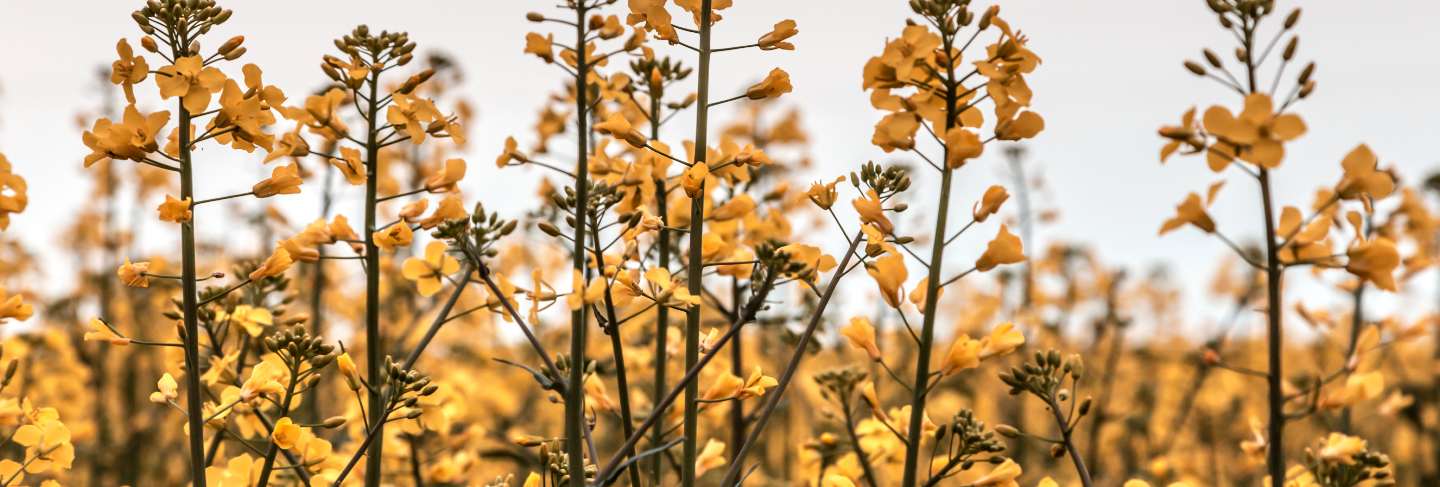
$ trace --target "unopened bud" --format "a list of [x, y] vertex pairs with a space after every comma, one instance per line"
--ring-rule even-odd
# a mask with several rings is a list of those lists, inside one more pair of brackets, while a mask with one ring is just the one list
[[1184, 67], [1189, 71], [1198, 76], [1203, 76], [1206, 74], [1206, 70], [1203, 66], [1196, 62], [1188, 60], [1184, 62]]

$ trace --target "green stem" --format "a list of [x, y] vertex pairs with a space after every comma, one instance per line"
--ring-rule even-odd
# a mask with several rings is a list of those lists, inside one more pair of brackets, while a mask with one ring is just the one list
[[[588, 205], [588, 187], [589, 183], [588, 166], [589, 143], [587, 78], [590, 68], [585, 48], [586, 30], [586, 2], [576, 2], [576, 67], [575, 86], [577, 135], [575, 228], [572, 240], [574, 247], [572, 253], [574, 271], [582, 274], [582, 279], [588, 275], [584, 247]], [[582, 306], [571, 312], [571, 336], [569, 376], [565, 391], [565, 435], [568, 458], [569, 482], [570, 487], [585, 487], [585, 450], [582, 438], [584, 423], [583, 375], [585, 366], [585, 353], [587, 317]]]
[[[668, 355], [669, 309], [657, 306], [654, 360], [654, 397], [662, 397], [667, 388], [666, 381]], [[659, 245], [658, 266], [669, 271], [672, 244], [669, 232], [668, 209], [666, 183], [663, 178], [654, 180], [657, 209], [662, 224], [658, 232], [657, 245]], [[658, 116], [661, 105], [658, 93], [651, 93], [651, 139], [658, 139], [660, 126]], [[657, 486], [661, 485], [664, 462], [664, 455], [654, 455], [651, 473], [651, 485]], [[663, 429], [655, 429], [652, 439], [652, 448], [665, 444], [665, 435]], [[650, 413], [654, 416], [663, 416], [665, 411], [658, 406]]]
[[[365, 248], [366, 294], [366, 311], [365, 315], [367, 378], [372, 387], [368, 389], [368, 401], [371, 406], [370, 421], [374, 429], [372, 436], [383, 437], [385, 420], [383, 407], [384, 395], [382, 389], [384, 383], [383, 356], [383, 338], [379, 323], [380, 275], [379, 249], [374, 240], [374, 234], [376, 230], [379, 159], [379, 144], [378, 135], [381, 125], [378, 120], [379, 107], [376, 102], [380, 77], [379, 70], [372, 70], [369, 79], [369, 102], [367, 107], [366, 156], [367, 177], [366, 175], [364, 238]], [[366, 454], [365, 487], [380, 487], [383, 470], [383, 440], [369, 445], [372, 449]]]
[[[202, 387], [200, 378], [198, 304], [196, 284], [195, 222], [192, 211], [192, 219], [181, 224], [182, 266], [182, 309], [185, 334], [183, 338], [186, 369], [187, 406], [192, 483], [193, 487], [204, 487], [206, 483], [204, 474], [205, 458]], [[178, 142], [180, 165], [181, 199], [193, 198], [193, 168], [191, 156], [191, 114], [178, 99]]]
[[[695, 135], [695, 164], [705, 163], [707, 151], [709, 86], [712, 0], [701, 0], [700, 10], [698, 76]], [[702, 264], [704, 220], [703, 212], [706, 193], [703, 180], [699, 193], [692, 197], [690, 214], [689, 251], [687, 271], [688, 290], [692, 296], [700, 296], [702, 292]], [[698, 383], [691, 381], [685, 388], [683, 431], [682, 482], [683, 487], [693, 487], [695, 483], [698, 433]], [[688, 371], [698, 362], [700, 327], [700, 306], [694, 306], [687, 309], [686, 330], [685, 363]]]
[[[909, 424], [907, 436], [908, 442], [902, 487], [912, 487], [916, 486], [921, 446], [920, 439], [925, 411], [925, 402], [929, 387], [923, 386], [930, 381], [930, 365], [939, 292], [944, 253], [946, 229], [950, 200], [953, 171], [948, 164], [943, 166], [937, 214], [927, 279], [920, 341], [917, 345], [917, 358]], [[946, 132], [953, 127], [957, 102], [956, 86], [953, 82], [954, 75], [952, 66], [946, 70], [950, 73], [946, 83]], [[953, 35], [944, 35], [944, 49], [949, 52], [953, 44]], [[942, 161], [948, 160], [948, 147], [943, 146]]]

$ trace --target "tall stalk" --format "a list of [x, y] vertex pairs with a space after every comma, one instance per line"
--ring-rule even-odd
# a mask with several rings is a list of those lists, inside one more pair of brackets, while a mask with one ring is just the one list
[[[1285, 423], [1283, 381], [1283, 343], [1282, 264], [1280, 260], [1280, 243], [1275, 220], [1269, 169], [1260, 167], [1258, 177], [1262, 199], [1266, 245], [1266, 258], [1265, 265], [1267, 293], [1267, 350], [1268, 360], [1267, 381], [1268, 423], [1267, 472], [1273, 486], [1283, 484], [1285, 476], [1283, 441]], [[1248, 94], [1259, 93], [1257, 78], [1257, 63], [1254, 57], [1255, 40], [1254, 35], [1258, 17], [1244, 24], [1243, 38]]]
[[[693, 164], [705, 164], [708, 150], [707, 129], [708, 120], [712, 17], [712, 0], [701, 0], [699, 20], [698, 79]], [[704, 205], [707, 195], [703, 179], [699, 190], [691, 199], [688, 264], [686, 268], [688, 291], [693, 296], [702, 296]], [[682, 486], [689, 487], [695, 485], [698, 430], [698, 383], [691, 381], [685, 388], [683, 429]], [[694, 367], [699, 357], [700, 318], [701, 306], [693, 306], [687, 309], [686, 325], [685, 364], [687, 370]]]
[[[365, 214], [364, 231], [366, 287], [366, 301], [365, 316], [367, 379], [372, 386], [368, 388], [368, 396], [370, 423], [375, 430], [374, 435], [383, 438], [385, 418], [383, 409], [384, 393], [381, 385], [385, 383], [383, 359], [384, 351], [382, 333], [379, 320], [380, 280], [379, 249], [375, 242], [374, 235], [377, 230], [377, 201], [380, 139], [379, 132], [381, 127], [378, 94], [380, 71], [373, 68], [367, 76], [368, 98], [365, 114], [367, 125], [365, 144], [366, 158]], [[372, 444], [366, 458], [365, 487], [380, 487], [383, 465], [383, 440]], [[379, 63], [379, 53], [372, 52], [370, 62]]]
[[[589, 180], [588, 163], [590, 130], [587, 79], [590, 69], [586, 51], [587, 24], [586, 20], [587, 4], [583, 1], [574, 3], [576, 40], [575, 44], [576, 64], [574, 91], [576, 103], [576, 191], [572, 259], [573, 270], [582, 274], [582, 283], [588, 281], [585, 251]], [[583, 487], [585, 482], [585, 453], [582, 430], [584, 426], [584, 400], [582, 383], [584, 378], [587, 317], [583, 305], [571, 312], [571, 336], [569, 370], [565, 399], [565, 435], [568, 458], [569, 484], [573, 487]]]
[[[666, 379], [668, 358], [669, 310], [664, 307], [657, 307], [654, 361], [654, 398], [662, 397], [667, 389]], [[669, 233], [668, 202], [668, 194], [666, 182], [662, 177], [654, 181], [658, 216], [661, 220], [661, 226], [658, 232], [658, 266], [669, 271], [670, 267], [672, 241]], [[651, 93], [650, 102], [650, 140], [659, 140], [661, 123], [660, 110], [662, 106], [659, 93]], [[655, 455], [651, 471], [651, 484], [656, 486], [660, 485], [663, 472], [664, 459], [662, 455]], [[653, 433], [651, 445], [657, 446], [664, 444], [665, 432], [657, 428]], [[650, 414], [661, 417], [666, 413], [657, 404]]]
[[[954, 171], [948, 163], [941, 166], [942, 177], [930, 258], [926, 286], [921, 334], [917, 348], [916, 369], [907, 436], [909, 443], [906, 449], [904, 473], [902, 487], [914, 487], [917, 481], [920, 449], [920, 439], [924, 418], [926, 397], [928, 392], [926, 385], [930, 380], [930, 364], [943, 262], [952, 179]], [[957, 95], [953, 63], [947, 63], [945, 100], [946, 112], [945, 131], [953, 128], [956, 116]], [[954, 33], [941, 30], [943, 52], [951, 52], [954, 47]], [[949, 145], [942, 144], [942, 161], [949, 161]]]
[[[196, 286], [195, 217], [192, 211], [191, 218], [181, 224], [182, 265], [181, 283], [182, 287], [183, 339], [186, 370], [187, 408], [192, 486], [202, 487], [206, 485], [204, 472], [205, 460], [203, 399], [201, 392], [199, 349], [198, 300]], [[191, 154], [191, 113], [185, 108], [182, 99], [176, 101], [178, 113], [178, 152], [181, 185], [179, 198], [183, 201], [194, 201], [193, 182], [193, 168]], [[186, 54], [184, 47], [192, 42], [183, 35], [172, 54], [178, 59]]]

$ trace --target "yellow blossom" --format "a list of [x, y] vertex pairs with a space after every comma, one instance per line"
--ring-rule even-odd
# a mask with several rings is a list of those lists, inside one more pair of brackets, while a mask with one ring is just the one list
[[295, 194], [300, 193], [300, 187], [303, 181], [299, 173], [299, 166], [295, 162], [291, 164], [277, 167], [273, 170], [270, 177], [255, 184], [252, 188], [253, 195], [259, 198], [265, 198], [281, 194]]
[[190, 221], [192, 217], [192, 200], [188, 197], [182, 200], [166, 195], [165, 200], [157, 209], [161, 221], [176, 223], [184, 223]]
[[147, 288], [149, 285], [149, 279], [147, 274], [151, 263], [142, 261], [143, 262], [133, 263], [127, 258], [123, 264], [117, 270], [117, 274], [123, 284], [129, 287], [140, 288]]
[[760, 100], [770, 98], [775, 98], [792, 91], [792, 87], [788, 73], [783, 70], [778, 68], [773, 68], [768, 74], [765, 79], [747, 89], [745, 96], [752, 100]]
[[459, 271], [459, 261], [447, 254], [447, 247], [445, 243], [438, 241], [433, 241], [426, 245], [423, 257], [411, 257], [405, 260], [402, 268], [402, 272], [405, 278], [416, 282], [418, 293], [425, 297], [432, 296], [442, 288], [444, 277]]
[[1002, 224], [1000, 229], [995, 238], [988, 243], [986, 251], [977, 260], [975, 264], [976, 271], [984, 272], [988, 271], [999, 265], [1018, 263], [1025, 260], [1021, 239], [1009, 232], [1006, 226]]
[[187, 56], [176, 59], [173, 65], [161, 67], [157, 72], [156, 81], [162, 98], [181, 97], [183, 107], [193, 114], [204, 112], [213, 94], [223, 88], [226, 78], [217, 68], [203, 66], [200, 56]]
[[851, 345], [864, 351], [871, 360], [879, 361], [882, 357], [881, 353], [876, 343], [876, 331], [868, 319], [864, 317], [857, 316], [852, 318], [849, 324], [840, 330], [841, 335], [848, 339]]
[[394, 251], [397, 247], [408, 246], [413, 240], [413, 233], [408, 224], [400, 222], [373, 233], [372, 238], [376, 246], [385, 251], [390, 252]]

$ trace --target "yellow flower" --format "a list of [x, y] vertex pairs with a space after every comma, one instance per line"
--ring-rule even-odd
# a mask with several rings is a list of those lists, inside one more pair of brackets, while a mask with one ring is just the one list
[[946, 165], [952, 169], [960, 168], [969, 160], [980, 156], [984, 150], [984, 144], [977, 133], [971, 130], [959, 126], [949, 129], [945, 134], [946, 152]]
[[982, 346], [979, 359], [985, 359], [1010, 353], [1025, 343], [1025, 337], [1019, 330], [1015, 329], [1014, 324], [1010, 322], [1005, 322], [993, 329], [989, 335], [981, 340]]
[[49, 408], [45, 408], [32, 423], [21, 426], [13, 434], [13, 442], [26, 447], [25, 456], [30, 459], [25, 469], [28, 473], [41, 473], [52, 470], [65, 470], [71, 467], [75, 454], [69, 429], [58, 419], [58, 413]]
[[131, 343], [130, 339], [118, 335], [103, 322], [97, 318], [92, 318], [88, 324], [88, 329], [83, 336], [83, 341], [104, 341], [115, 346], [125, 346]]
[[761, 36], [756, 43], [757, 47], [763, 50], [773, 50], [777, 49], [788, 50], [794, 50], [794, 45], [785, 41], [798, 33], [795, 20], [786, 19], [774, 24], [772, 31]]
[[904, 150], [914, 149], [915, 143], [914, 137], [920, 126], [919, 117], [913, 112], [898, 112], [886, 115], [876, 124], [872, 138], [872, 143], [886, 152], [890, 152], [897, 149]]
[[193, 114], [204, 112], [210, 101], [212, 94], [222, 89], [227, 77], [214, 67], [204, 67], [200, 56], [188, 56], [176, 59], [175, 64], [159, 68], [156, 79], [162, 98], [181, 97], [183, 107]]
[[510, 164], [511, 161], [528, 162], [528, 157], [518, 150], [518, 144], [514, 137], [507, 137], [504, 143], [504, 147], [500, 155], [496, 159], [495, 163], [498, 168], [503, 168]]
[[465, 177], [467, 166], [465, 159], [456, 158], [453, 158], [445, 160], [439, 171], [433, 174], [426, 180], [425, 187], [428, 192], [436, 193], [450, 191], [454, 190], [458, 182]]
[[987, 221], [988, 217], [998, 212], [1002, 205], [1009, 197], [1008, 193], [1004, 187], [997, 185], [993, 185], [986, 190], [981, 201], [976, 203], [972, 208], [972, 216], [975, 222], [982, 222]]
[[836, 184], [844, 180], [843, 176], [837, 178], [829, 183], [814, 182], [806, 192], [807, 197], [817, 206], [824, 210], [829, 210], [837, 200], [838, 194], [836, 188]]
[[425, 248], [424, 257], [411, 257], [405, 260], [402, 269], [402, 273], [405, 278], [416, 282], [418, 293], [425, 297], [433, 296], [443, 287], [443, 277], [459, 271], [459, 262], [446, 253], [447, 247], [445, 243], [438, 241], [431, 241]]
[[22, 321], [29, 319], [33, 313], [33, 307], [29, 304], [24, 302], [22, 296], [18, 294], [14, 295], [7, 295], [6, 290], [0, 286], [0, 325], [11, 319]]
[[672, 305], [677, 304], [689, 307], [700, 305], [700, 298], [689, 293], [688, 288], [678, 282], [666, 268], [656, 266], [644, 272], [645, 279], [648, 284], [650, 295], [657, 302], [663, 305]]
[[1206, 210], [1206, 206], [1198, 194], [1193, 192], [1188, 194], [1186, 198], [1177, 208], [1176, 215], [1165, 221], [1159, 231], [1160, 236], [1187, 224], [1192, 225], [1207, 233], [1215, 232], [1215, 223]]
[[823, 479], [820, 487], [856, 487], [856, 484], [848, 477], [838, 474], [828, 474]]
[[125, 160], [143, 161], [148, 154], [158, 150], [157, 136], [169, 119], [170, 113], [166, 111], [160, 111], [148, 114], [141, 114], [132, 103], [126, 107], [120, 123], [116, 123], [108, 119], [98, 119], [89, 131], [83, 133], [83, 142], [92, 151], [84, 158], [84, 166], [88, 168], [95, 162], [109, 158]]
[[252, 337], [259, 337], [266, 327], [274, 324], [272, 312], [267, 308], [248, 305], [237, 305], [232, 312], [221, 312], [216, 315], [217, 321], [228, 321], [239, 326]]
[[606, 278], [602, 275], [598, 275], [591, 279], [587, 287], [579, 270], [572, 269], [572, 291], [566, 297], [568, 307], [572, 310], [579, 310], [583, 305], [600, 302], [604, 298], [606, 287]]
[[635, 148], [644, 148], [648, 139], [643, 134], [633, 127], [627, 118], [623, 115], [617, 112], [610, 115], [602, 122], [595, 125], [594, 129], [599, 133], [611, 136], [624, 141], [629, 145]]
[[147, 288], [149, 284], [149, 280], [147, 274], [150, 266], [150, 262], [143, 262], [133, 263], [127, 258], [125, 262], [117, 270], [117, 274], [121, 281], [128, 287], [141, 288]]
[[788, 244], [778, 249], [779, 252], [784, 254], [793, 262], [803, 264], [803, 268], [796, 273], [796, 275], [807, 280], [812, 280], [817, 274], [827, 272], [835, 268], [837, 264], [834, 257], [823, 253], [820, 248], [814, 246], [802, 244]]
[[361, 381], [357, 366], [349, 354], [346, 352], [341, 354], [337, 357], [336, 362], [338, 368], [347, 382], [350, 389], [357, 390], [361, 385]]
[[1370, 200], [1383, 198], [1391, 194], [1395, 188], [1395, 182], [1392, 174], [1377, 169], [1378, 158], [1367, 145], [1361, 144], [1348, 153], [1341, 163], [1345, 173], [1337, 188], [1337, 192], [1340, 198], [1349, 200], [1364, 199], [1368, 208]]
[[903, 256], [894, 252], [890, 252], [866, 264], [867, 273], [874, 279], [886, 303], [895, 308], [900, 306], [901, 287], [908, 276]]
[[248, 454], [243, 453], [229, 459], [224, 466], [215, 465], [205, 468], [206, 484], [218, 487], [248, 487], [253, 485], [253, 480], [257, 479], [263, 464], [254, 460], [256, 459]]
[[408, 135], [410, 143], [418, 144], [423, 141], [431, 123], [444, 118], [432, 101], [420, 97], [398, 93], [393, 93], [393, 100], [386, 113], [387, 121]]
[[275, 422], [271, 436], [272, 442], [281, 449], [290, 450], [294, 448], [301, 434], [301, 427], [293, 422], [290, 417], [286, 416], [281, 418]]
[[277, 247], [269, 257], [256, 269], [247, 276], [252, 281], [257, 281], [269, 277], [279, 276], [285, 272], [293, 263], [290, 253], [282, 247]]
[[698, 478], [708, 471], [725, 465], [727, 460], [724, 453], [726, 445], [722, 442], [717, 441], [713, 439], [709, 439], [695, 459], [695, 476]]
[[178, 384], [175, 378], [167, 372], [157, 381], [157, 390], [149, 395], [150, 402], [162, 404], [175, 401], [178, 397]]
[[253, 194], [258, 198], [265, 198], [281, 194], [295, 194], [300, 193], [300, 187], [303, 181], [299, 173], [299, 166], [295, 162], [291, 164], [277, 167], [273, 170], [270, 177], [255, 184], [252, 188]]
[[533, 54], [541, 58], [547, 63], [554, 63], [553, 42], [553, 33], [542, 37], [539, 33], [531, 32], [525, 35], [526, 44], [523, 52], [527, 54]]
[[274, 147], [266, 156], [262, 162], [267, 164], [276, 159], [287, 156], [297, 158], [306, 156], [310, 154], [310, 147], [307, 141], [300, 136], [298, 128], [294, 131], [285, 133]]
[[367, 176], [367, 169], [364, 163], [361, 159], [361, 153], [356, 149], [347, 147], [343, 147], [339, 149], [341, 157], [337, 158], [330, 158], [331, 165], [337, 168], [344, 177], [347, 182], [352, 185], [360, 185], [365, 184]]
[[943, 376], [949, 376], [964, 370], [978, 367], [980, 363], [983, 343], [973, 339], [967, 335], [962, 334], [953, 341], [941, 366], [941, 372]]
[[28, 205], [27, 186], [26, 180], [12, 172], [11, 164], [4, 154], [0, 154], [0, 231], [8, 228], [10, 220], [10, 214], [23, 212]]
[[998, 265], [1018, 263], [1025, 260], [1022, 243], [1018, 237], [1010, 233], [1003, 223], [995, 238], [988, 243], [986, 251], [977, 260], [975, 266], [978, 271], [983, 272], [989, 271]]
[[1158, 131], [1161, 136], [1170, 140], [1161, 148], [1160, 159], [1163, 163], [1183, 145], [1187, 147], [1186, 155], [1204, 150], [1204, 140], [1200, 137], [1197, 124], [1195, 122], [1195, 110], [1193, 106], [1182, 115], [1180, 125], [1174, 126], [1164, 126]]
[[672, 42], [678, 41], [678, 35], [672, 24], [672, 17], [666, 9], [667, 0], [631, 0], [627, 3], [631, 11], [627, 18], [627, 23], [631, 25], [644, 24], [642, 28], [654, 33], [660, 39]]
[[176, 223], [183, 223], [191, 220], [193, 213], [191, 209], [192, 203], [191, 197], [180, 200], [166, 194], [165, 200], [157, 209], [161, 221]]
[[763, 374], [761, 367], [757, 365], [752, 370], [747, 378], [738, 394], [737, 398], [742, 400], [748, 398], [759, 397], [765, 394], [766, 391], [778, 385], [778, 381], [773, 377]]
[[1400, 258], [1394, 242], [1387, 238], [1379, 237], [1355, 245], [1347, 250], [1348, 260], [1345, 267], [1348, 272], [1363, 280], [1375, 284], [1378, 288], [1393, 292], [1398, 289], [1393, 275], [1395, 268], [1400, 264]]
[[449, 221], [464, 219], [470, 216], [466, 211], [459, 196], [454, 194], [442, 197], [431, 215], [419, 221], [421, 228], [431, 229]]
[[700, 196], [704, 188], [704, 184], [709, 174], [709, 168], [707, 164], [703, 162], [699, 162], [694, 164], [683, 173], [681, 177], [681, 184], [689, 198], [696, 198]]
[[997, 123], [995, 130], [996, 138], [1000, 140], [1013, 141], [1032, 138], [1044, 129], [1044, 119], [1037, 113], [1029, 110], [1018, 113], [1014, 118], [1002, 120]]
[[393, 251], [398, 247], [410, 245], [413, 239], [413, 233], [408, 224], [400, 222], [373, 233], [372, 238], [376, 246], [383, 250], [388, 252]]
[[110, 78], [111, 83], [122, 86], [128, 103], [134, 103], [135, 99], [132, 86], [143, 81], [148, 77], [149, 69], [148, 63], [143, 57], [134, 55], [132, 49], [127, 40], [122, 38], [116, 45], [116, 49], [119, 59], [113, 62]]
[[971, 485], [978, 487], [1018, 487], [1018, 483], [1014, 480], [1023, 473], [1023, 468], [1008, 457], [1004, 462], [990, 470], [988, 473], [972, 482]]
[[1363, 439], [1338, 433], [1330, 433], [1323, 441], [1317, 455], [1322, 461], [1330, 463], [1353, 464], [1355, 455], [1365, 452], [1368, 443]]
[[1238, 117], [1224, 107], [1214, 105], [1205, 111], [1203, 118], [1205, 129], [1219, 139], [1208, 153], [1208, 161], [1212, 170], [1219, 172], [1236, 158], [1256, 164], [1264, 168], [1277, 168], [1285, 156], [1283, 143], [1297, 138], [1306, 132], [1306, 126], [1301, 118], [1294, 114], [1274, 114], [1272, 99], [1264, 93], [1255, 93], [1247, 96], [1244, 103], [1244, 108]]
[[840, 330], [841, 335], [848, 339], [851, 345], [864, 351], [872, 361], [881, 361], [882, 355], [876, 343], [876, 331], [868, 319], [864, 317], [857, 316], [852, 318], [849, 324]]
[[873, 225], [885, 234], [891, 234], [894, 229], [893, 224], [884, 213], [883, 203], [874, 189], [868, 191], [864, 197], [852, 200], [852, 205], [860, 217], [862, 223]]
[[747, 98], [754, 100], [760, 100], [770, 98], [775, 98], [792, 91], [792, 86], [789, 78], [788, 73], [778, 68], [773, 68], [762, 81], [748, 88], [745, 94]]

